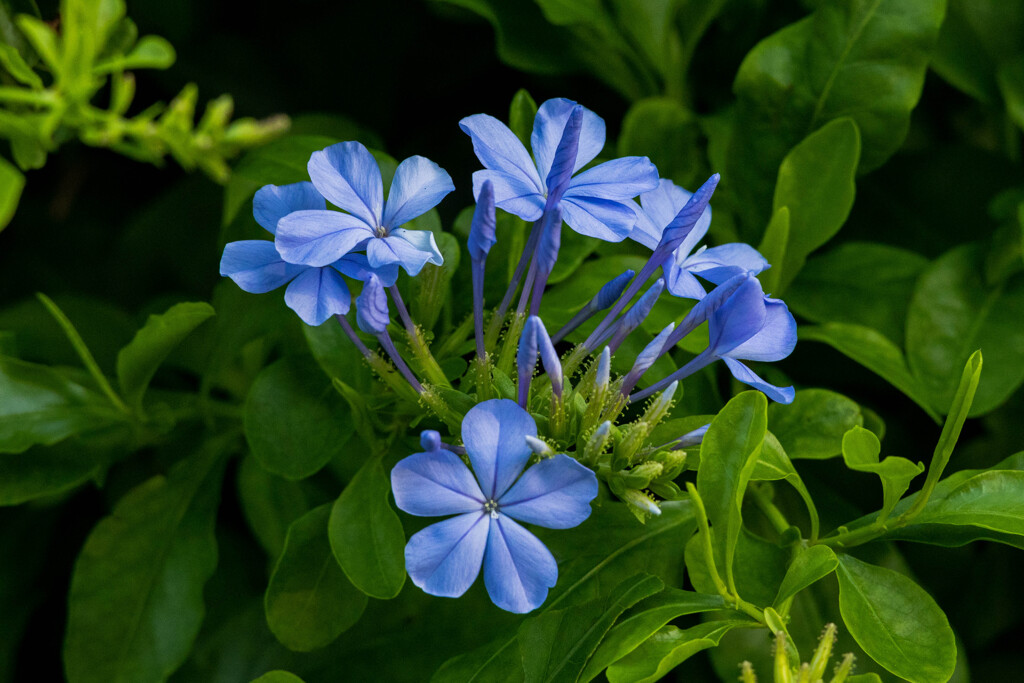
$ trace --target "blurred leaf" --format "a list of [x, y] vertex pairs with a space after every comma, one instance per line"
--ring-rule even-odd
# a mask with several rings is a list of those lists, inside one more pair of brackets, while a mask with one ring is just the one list
[[732, 621], [711, 621], [683, 630], [673, 626], [665, 626], [629, 654], [609, 667], [607, 672], [609, 683], [649, 683], [659, 680], [675, 667], [690, 657], [703, 650], [717, 646], [725, 634], [735, 628], [750, 626], [752, 622], [734, 620]]
[[402, 589], [406, 576], [404, 551], [406, 539], [401, 522], [389, 503], [391, 488], [389, 478], [379, 457], [372, 457], [367, 461], [333, 504], [330, 515], [328, 536], [334, 556], [348, 578], [360, 591], [379, 599], [395, 598]]
[[829, 322], [815, 327], [801, 327], [798, 331], [798, 339], [824, 342], [877, 374], [897, 388], [919, 405], [930, 416], [938, 422], [938, 415], [932, 408], [924, 388], [917, 378], [910, 373], [902, 351], [877, 331], [864, 326], [846, 323]]
[[166, 357], [197, 327], [214, 314], [214, 310], [208, 303], [178, 303], [162, 314], [149, 316], [144, 326], [140, 328], [131, 342], [120, 351], [117, 360], [117, 372], [122, 393], [127, 402], [137, 410], [141, 410], [143, 397], [153, 376]]
[[130, 440], [129, 426], [125, 423], [103, 431], [91, 431], [87, 435], [71, 437], [51, 446], [34, 446], [22, 452], [0, 454], [0, 506], [18, 505], [31, 500], [58, 495], [101, 475], [105, 466], [122, 454]]
[[746, 391], [730, 400], [712, 421], [701, 443], [701, 464], [697, 477], [697, 488], [705, 503], [708, 518], [715, 531], [713, 543], [723, 562], [718, 571], [723, 571], [729, 590], [735, 590], [733, 561], [742, 525], [742, 502], [749, 480], [756, 467], [767, 425], [767, 400], [762, 392]]
[[777, 294], [782, 294], [803, 267], [807, 256], [834, 236], [845, 222], [854, 201], [855, 191], [855, 176], [860, 155], [860, 132], [853, 119], [844, 117], [831, 121], [809, 135], [788, 153], [779, 167], [773, 203], [773, 213], [785, 207], [790, 211], [789, 229], [784, 262], [773, 265], [780, 270]]
[[275, 558], [279, 556], [284, 546], [288, 528], [297, 519], [309, 511], [309, 504], [300, 484], [282, 478], [265, 471], [251, 455], [242, 460], [237, 473], [238, 496], [241, 509], [255, 536], [270, 557]]
[[852, 427], [864, 425], [860, 405], [843, 395], [828, 390], [811, 388], [798, 391], [792, 404], [787, 405], [772, 403], [768, 408], [768, 427], [785, 449], [785, 454], [792, 459], [827, 459], [841, 454], [843, 435]]
[[305, 652], [327, 645], [358, 621], [367, 604], [367, 598], [348, 581], [332, 554], [328, 540], [327, 532], [330, 505], [321, 505], [292, 523], [281, 555], [270, 578], [265, 597], [265, 607], [268, 625], [279, 641], [291, 650]]
[[926, 258], [914, 252], [881, 244], [862, 242], [850, 242], [810, 259], [788, 290], [785, 299], [792, 311], [817, 323], [832, 322], [852, 323], [875, 329], [898, 346], [903, 346], [907, 314], [916, 279], [929, 263]]
[[844, 436], [842, 444], [844, 461], [847, 467], [855, 471], [878, 474], [882, 482], [884, 499], [880, 519], [886, 518], [909, 487], [911, 481], [925, 469], [923, 463], [916, 464], [905, 458], [890, 456], [880, 461], [881, 444], [875, 435], [862, 427], [855, 426]]
[[779, 292], [784, 272], [781, 267], [784, 266], [789, 239], [791, 219], [788, 207], [783, 206], [774, 212], [757, 249], [771, 266], [766, 270], [757, 275], [764, 291], [771, 294]]
[[997, 77], [999, 88], [1006, 105], [1007, 113], [1012, 121], [1024, 131], [1024, 53], [1015, 59], [1002, 65], [998, 70]]
[[253, 384], [245, 404], [245, 434], [253, 455], [269, 471], [289, 479], [302, 479], [316, 473], [330, 460], [347, 452], [345, 446], [353, 431], [352, 421], [344, 402], [311, 358], [307, 356], [288, 356], [263, 369]]
[[291, 673], [281, 670], [277, 670], [266, 673], [250, 683], [303, 683], [302, 679]]
[[13, 165], [5, 159], [0, 156], [0, 232], [11, 221], [17, 208], [25, 181], [23, 174]]
[[839, 604], [844, 622], [858, 643], [870, 657], [893, 673], [914, 683], [947, 683], [955, 670], [957, 646], [946, 616], [930, 596], [914, 581], [889, 569], [869, 564], [843, 554], [838, 569], [840, 592]]
[[911, 112], [920, 96], [929, 55], [943, 17], [946, 0], [826, 0], [808, 17], [786, 27], [761, 41], [749, 52], [740, 67], [733, 88], [738, 100], [737, 119], [729, 156], [730, 189], [736, 192], [745, 217], [743, 235], [754, 239], [769, 214], [772, 184], [781, 161], [793, 145], [829, 121], [849, 115], [859, 127], [863, 144], [860, 160], [861, 173], [877, 168], [898, 149], [907, 133]]
[[525, 89], [520, 89], [515, 94], [510, 105], [509, 118], [509, 127], [528, 150], [531, 146], [531, 138], [534, 122], [538, 107], [535, 101]]
[[777, 606], [806, 588], [835, 571], [838, 565], [838, 559], [833, 551], [828, 547], [821, 544], [807, 547], [799, 547], [796, 551], [793, 559], [788, 568], [773, 605]]
[[978, 245], [963, 245], [939, 258], [919, 278], [909, 310], [907, 322], [907, 358], [910, 369], [935, 411], [946, 413], [959, 383], [961, 370], [971, 354], [979, 348], [985, 353], [985, 367], [970, 415], [982, 415], [1003, 403], [1024, 381], [1024, 365], [1020, 361], [1020, 351], [1024, 346], [1024, 277], [1018, 276], [994, 288], [985, 286], [983, 270], [984, 254]]
[[184, 662], [198, 633], [204, 615], [203, 588], [218, 563], [214, 529], [225, 451], [234, 441], [233, 435], [205, 443], [198, 453], [179, 462], [166, 477], [157, 476], [132, 489], [118, 502], [111, 515], [101, 520], [88, 537], [77, 560], [71, 582], [64, 653], [65, 672], [70, 683], [146, 683], [163, 681]]
[[670, 179], [678, 185], [690, 188], [698, 181], [697, 175], [702, 165], [702, 156], [699, 151], [700, 130], [695, 115], [678, 102], [664, 96], [639, 100], [631, 106], [623, 120], [621, 133], [618, 142], [618, 155], [623, 156], [647, 156], [655, 164], [661, 177]]
[[94, 67], [94, 73], [104, 74], [123, 70], [146, 69], [167, 69], [174, 63], [176, 56], [173, 46], [165, 39], [158, 36], [148, 35], [141, 38], [128, 54], [120, 55], [98, 62]]
[[428, 264], [418, 276], [412, 279], [410, 284], [411, 296], [410, 308], [413, 320], [425, 329], [430, 330], [435, 326], [443, 305], [451, 299], [449, 284], [459, 265], [461, 254], [459, 242], [452, 233], [438, 232], [434, 234], [439, 249], [443, 257], [443, 265], [439, 266]]
[[524, 621], [517, 633], [526, 683], [547, 682], [576, 683], [589, 658], [608, 631], [623, 612], [638, 602], [662, 590], [664, 584], [659, 578], [645, 574], [640, 574], [618, 585], [605, 600], [599, 600], [561, 610], [552, 610]]
[[[39, 77], [24, 60], [18, 50], [11, 43], [0, 43], [0, 65], [15, 79], [20, 83], [34, 89], [42, 89], [43, 85], [42, 81]], [[4, 13], [1, 8], [0, 13]]]

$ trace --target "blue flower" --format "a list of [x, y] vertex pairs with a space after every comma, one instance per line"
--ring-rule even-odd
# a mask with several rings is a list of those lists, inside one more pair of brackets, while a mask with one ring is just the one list
[[[668, 291], [675, 296], [696, 299], [704, 298], [705, 289], [694, 276], [698, 276], [716, 285], [724, 282], [734, 275], [748, 271], [758, 273], [769, 267], [767, 261], [751, 246], [741, 243], [732, 243], [710, 248], [702, 247], [692, 254], [694, 248], [707, 232], [711, 221], [711, 209], [709, 205], [696, 224], [663, 267]], [[693, 194], [675, 185], [669, 180], [662, 179], [656, 188], [639, 196], [642, 207], [634, 204], [637, 220], [631, 238], [653, 250], [656, 248], [666, 228]]]
[[[358, 280], [365, 280], [373, 271], [385, 282], [394, 283], [398, 273], [396, 265], [373, 270], [363, 255], [351, 254], [319, 267], [290, 263], [284, 260], [270, 240], [244, 240], [228, 243], [225, 247], [220, 264], [220, 275], [229, 277], [243, 290], [252, 293], [267, 293], [289, 283], [285, 293], [285, 301], [307, 325], [318, 326], [334, 315], [348, 313], [351, 301], [349, 290], [339, 272]], [[282, 186], [268, 185], [258, 190], [252, 202], [255, 220], [273, 236], [281, 219], [295, 212], [323, 209], [326, 201], [308, 181]]]
[[[566, 99], [551, 99], [541, 105], [536, 116], [531, 141], [534, 159], [516, 136], [505, 124], [488, 115], [478, 114], [460, 120], [461, 129], [471, 136], [475, 153], [486, 169], [473, 173], [474, 195], [478, 196], [484, 181], [493, 182], [497, 207], [531, 222], [540, 218], [546, 205], [552, 166], [567, 123], [578, 104]], [[572, 229], [581, 234], [612, 242], [620, 241], [630, 234], [636, 219], [630, 200], [639, 194], [657, 187], [657, 170], [647, 157], [626, 157], [603, 163], [571, 178], [559, 203], [563, 218]], [[569, 174], [576, 173], [600, 153], [605, 143], [605, 125], [603, 120], [591, 111], [581, 107], [582, 121], [575, 151], [575, 161]]]
[[421, 156], [406, 158], [397, 168], [385, 204], [381, 174], [375, 159], [363, 145], [357, 142], [343, 142], [313, 153], [308, 164], [308, 170], [312, 183], [323, 197], [348, 213], [327, 210], [323, 206], [295, 212], [281, 219], [277, 234], [277, 247], [286, 261], [314, 266], [323, 266], [334, 262], [352, 251], [365, 249], [369, 265], [374, 268], [398, 264], [414, 277], [427, 263], [442, 264], [443, 258], [430, 231], [404, 229], [400, 226], [430, 210], [454, 189], [450, 176], [436, 164]]
[[467, 413], [462, 423], [462, 437], [473, 468], [472, 472], [457, 455], [443, 450], [414, 454], [400, 461], [391, 472], [392, 487], [398, 508], [417, 516], [457, 515], [431, 525], [411, 537], [405, 549], [406, 567], [414, 583], [429, 594], [455, 598], [465, 593], [483, 568], [485, 585], [494, 604], [510, 612], [527, 613], [542, 604], [558, 577], [557, 562], [540, 540], [514, 520], [560, 530], [577, 526], [590, 516], [590, 502], [598, 493], [595, 473], [564, 453], [542, 460], [523, 472], [532, 452], [525, 438], [538, 436], [534, 419], [511, 400], [495, 399], [478, 404]]

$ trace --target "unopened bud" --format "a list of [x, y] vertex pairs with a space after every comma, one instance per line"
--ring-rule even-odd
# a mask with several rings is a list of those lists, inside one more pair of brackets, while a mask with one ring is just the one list
[[441, 447], [441, 438], [439, 433], [435, 430], [425, 430], [421, 432], [420, 439], [420, 443], [425, 452], [429, 453], [438, 451]]
[[645, 488], [655, 479], [663, 474], [663, 467], [660, 463], [654, 462], [646, 462], [638, 465], [623, 474], [624, 480], [627, 486], [638, 489]]
[[823, 678], [824, 674], [832, 655], [832, 651], [836, 638], [836, 627], [834, 623], [829, 623], [825, 627], [817, 647], [809, 664], [809, 680], [817, 680]]
[[526, 442], [533, 452], [543, 458], [550, 457], [554, 453], [550, 446], [544, 441], [528, 435], [525, 438]]
[[661, 514], [661, 510], [657, 503], [650, 497], [641, 491], [633, 489], [627, 489], [621, 496], [622, 500], [632, 507], [640, 511], [649, 515], [658, 516]]
[[603, 453], [610, 435], [611, 426], [611, 422], [605, 421], [598, 426], [588, 440], [584, 450], [584, 462], [589, 463], [595, 463], [598, 457]]
[[679, 381], [673, 381], [665, 390], [650, 403], [644, 415], [643, 420], [653, 426], [658, 425], [668, 412], [671, 407], [673, 399], [679, 385]]

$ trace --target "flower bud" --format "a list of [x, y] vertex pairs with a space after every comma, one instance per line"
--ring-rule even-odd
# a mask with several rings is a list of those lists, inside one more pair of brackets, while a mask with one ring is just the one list
[[425, 430], [421, 432], [420, 439], [420, 443], [425, 452], [435, 452], [441, 449], [441, 437], [438, 431], [434, 430]]

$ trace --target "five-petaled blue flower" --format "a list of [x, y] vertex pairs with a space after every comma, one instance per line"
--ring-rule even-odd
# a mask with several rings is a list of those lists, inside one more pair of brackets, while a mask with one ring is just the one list
[[[371, 269], [364, 254], [348, 254], [320, 267], [290, 263], [283, 259], [273, 242], [266, 240], [244, 240], [228, 243], [225, 247], [220, 264], [220, 275], [229, 277], [243, 290], [252, 293], [266, 293], [290, 282], [285, 293], [286, 304], [295, 311], [306, 324], [313, 326], [320, 325], [333, 315], [348, 313], [351, 301], [350, 292], [339, 272], [358, 280], [366, 280], [371, 272], [377, 274], [385, 284], [394, 284], [398, 273], [397, 265]], [[267, 185], [257, 191], [253, 201], [253, 211], [256, 221], [271, 234], [276, 234], [279, 220], [295, 212], [323, 210], [326, 201], [308, 181], [283, 186]]]
[[[474, 196], [478, 196], [484, 182], [489, 180], [493, 183], [495, 204], [501, 209], [530, 221], [539, 219], [544, 211], [548, 192], [547, 181], [563, 132], [576, 104], [568, 99], [551, 99], [541, 104], [535, 118], [531, 141], [535, 161], [514, 133], [503, 123], [489, 115], [477, 114], [460, 120], [461, 129], [471, 136], [475, 153], [486, 169], [473, 173]], [[629, 201], [639, 194], [657, 187], [658, 171], [647, 157], [634, 157], [616, 159], [600, 164], [572, 178], [559, 203], [564, 221], [577, 233], [612, 242], [620, 241], [630, 234], [637, 219]], [[599, 155], [605, 143], [605, 125], [603, 120], [591, 111], [581, 107], [583, 114], [572, 174]]]
[[550, 587], [555, 585], [558, 574], [556, 560], [540, 540], [514, 520], [557, 529], [576, 527], [590, 515], [590, 502], [598, 493], [595, 473], [564, 453], [541, 461], [523, 472], [532, 452], [525, 438], [538, 436], [534, 419], [513, 401], [495, 398], [474, 406], [462, 421], [462, 437], [474, 472], [455, 454], [445, 449], [411, 455], [398, 463], [391, 472], [392, 487], [398, 508], [417, 516], [458, 515], [427, 527], [411, 537], [405, 549], [406, 567], [414, 583], [430, 595], [460, 597], [474, 582], [483, 565], [485, 586], [493, 602], [504, 610], [525, 614], [543, 603]]
[[[698, 276], [717, 285], [742, 272], [758, 273], [770, 266], [759, 252], [747, 244], [731, 243], [709, 248], [702, 247], [691, 255], [692, 250], [707, 232], [711, 221], [711, 209], [709, 205], [696, 224], [663, 267], [667, 289], [674, 296], [697, 299], [705, 297], [705, 289], [694, 276]], [[675, 185], [670, 180], [662, 179], [656, 188], [639, 196], [642, 207], [634, 204], [637, 220], [631, 238], [653, 250], [656, 248], [666, 227], [686, 204], [692, 193]]]
[[421, 156], [409, 157], [398, 165], [385, 203], [382, 177], [376, 160], [364, 146], [357, 142], [342, 142], [312, 154], [308, 164], [308, 171], [313, 185], [329, 202], [348, 213], [327, 210], [322, 206], [294, 212], [282, 218], [277, 230], [277, 248], [286, 261], [314, 266], [323, 266], [334, 262], [352, 251], [365, 249], [369, 265], [374, 268], [397, 264], [415, 277], [427, 262], [441, 266], [443, 258], [430, 231], [404, 229], [400, 226], [432, 209], [454, 188], [451, 177], [435, 163]]

